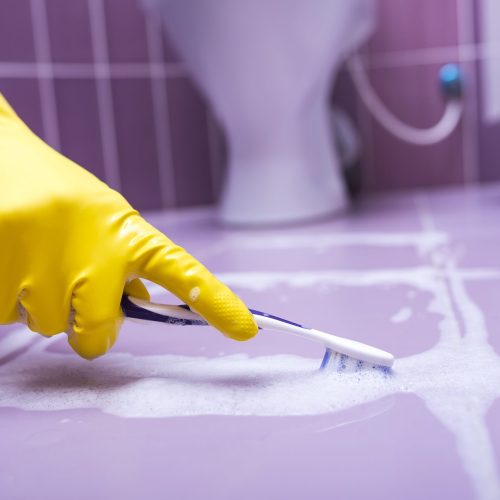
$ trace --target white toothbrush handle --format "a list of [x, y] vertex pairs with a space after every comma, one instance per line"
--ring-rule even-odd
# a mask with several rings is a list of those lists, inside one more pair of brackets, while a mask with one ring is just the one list
[[[315, 341], [334, 351], [369, 363], [391, 367], [394, 360], [393, 355], [387, 352], [363, 343], [329, 334], [318, 330], [307, 328], [293, 322], [255, 310], [250, 310], [257, 324], [261, 328], [292, 334]], [[202, 317], [185, 306], [181, 306], [158, 304], [131, 297], [124, 296], [122, 303], [122, 309], [128, 317], [181, 325], [187, 325], [191, 324], [204, 325], [208, 324]]]
[[394, 361], [394, 356], [387, 352], [372, 346], [353, 340], [340, 337], [317, 330], [298, 326], [259, 314], [254, 314], [254, 317], [259, 327], [282, 332], [289, 333], [321, 343], [326, 347], [338, 352], [366, 362], [391, 367]]

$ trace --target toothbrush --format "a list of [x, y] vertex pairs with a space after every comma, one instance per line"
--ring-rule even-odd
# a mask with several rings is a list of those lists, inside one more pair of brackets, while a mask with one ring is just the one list
[[[256, 310], [250, 310], [259, 328], [292, 334], [323, 344], [326, 350], [321, 366], [322, 369], [334, 364], [336, 371], [346, 371], [350, 357], [356, 361], [355, 368], [359, 369], [366, 363], [375, 367], [391, 368], [395, 357], [390, 353], [369, 345], [323, 332], [319, 330], [309, 328], [282, 318]], [[176, 325], [208, 325], [207, 321], [190, 309], [188, 305], [167, 305], [154, 303], [124, 295], [120, 304], [126, 317], [135, 319], [159, 322]]]

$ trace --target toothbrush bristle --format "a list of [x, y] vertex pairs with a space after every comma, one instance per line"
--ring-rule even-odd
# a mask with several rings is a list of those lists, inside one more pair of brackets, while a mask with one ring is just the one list
[[321, 363], [320, 367], [320, 371], [321, 370], [325, 369], [329, 362], [332, 355], [333, 354], [331, 349], [327, 348], [325, 351], [324, 356]]
[[320, 370], [339, 373], [353, 373], [368, 369], [382, 372], [385, 376], [391, 374], [391, 368], [380, 365], [368, 363], [362, 360], [357, 359], [341, 353], [336, 352], [328, 348], [326, 350], [320, 366]]

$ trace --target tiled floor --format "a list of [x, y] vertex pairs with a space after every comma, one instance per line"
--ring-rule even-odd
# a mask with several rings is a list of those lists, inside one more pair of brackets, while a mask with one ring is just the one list
[[[317, 373], [323, 349], [302, 339], [264, 331], [251, 342], [241, 344], [228, 340], [209, 328], [146, 326], [127, 322], [112, 353], [89, 364], [70, 353], [64, 338], [43, 339], [20, 328], [4, 327], [0, 331], [0, 497], [12, 499], [165, 498], [272, 499], [335, 498], [499, 498], [500, 397], [500, 185], [481, 189], [397, 195], [364, 201], [349, 216], [301, 227], [263, 231], [223, 230], [216, 225], [213, 213], [205, 210], [150, 215], [149, 219], [211, 268], [253, 307], [335, 333], [368, 342], [393, 352], [397, 358], [392, 375]], [[169, 300], [168, 295], [153, 287], [156, 300]]]

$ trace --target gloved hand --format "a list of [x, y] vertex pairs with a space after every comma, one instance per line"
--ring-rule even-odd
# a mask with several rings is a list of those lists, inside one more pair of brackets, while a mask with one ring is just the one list
[[33, 134], [15, 113], [0, 93], [0, 325], [24, 320], [31, 330], [47, 336], [66, 331], [71, 347], [83, 357], [90, 359], [105, 353], [115, 343], [122, 318], [120, 302], [125, 286], [127, 294], [148, 300], [148, 294], [139, 277], [143, 277], [164, 286], [228, 337], [238, 340], [247, 340], [257, 334], [257, 325], [241, 300], [195, 259], [144, 220], [123, 197], [88, 172], [54, 150]]

